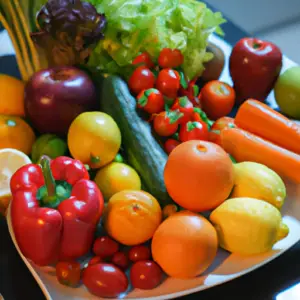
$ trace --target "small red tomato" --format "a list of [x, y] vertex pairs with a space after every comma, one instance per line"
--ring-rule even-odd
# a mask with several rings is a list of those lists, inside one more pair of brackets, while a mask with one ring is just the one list
[[156, 287], [161, 283], [163, 277], [163, 273], [160, 267], [153, 261], [148, 260], [144, 260], [144, 261], [135, 262], [130, 271], [130, 279], [133, 287], [146, 290], [155, 288]]
[[142, 109], [151, 114], [159, 113], [163, 111], [164, 109], [164, 105], [165, 105], [163, 96], [159, 90], [153, 88], [151, 89], [145, 90], [141, 92], [140, 93], [137, 97], [137, 106]]
[[128, 280], [124, 272], [112, 264], [100, 263], [92, 266], [88, 266], [83, 273], [83, 283], [91, 293], [99, 297], [109, 297], [113, 298], [118, 296], [126, 291], [128, 287]]
[[180, 88], [179, 93], [182, 96], [186, 96], [192, 102], [193, 106], [198, 107], [200, 107], [200, 101], [198, 97], [199, 95], [199, 87], [196, 85], [195, 80], [188, 82], [188, 87], [189, 88], [185, 89], [182, 87]]
[[153, 126], [156, 133], [161, 136], [169, 136], [175, 134], [178, 129], [178, 122], [182, 114], [177, 111], [169, 111], [167, 112], [165, 111], [160, 113], [154, 117]]
[[179, 137], [182, 142], [185, 142], [191, 140], [202, 140], [207, 141], [208, 139], [209, 133], [207, 123], [201, 122], [190, 121], [185, 124], [182, 125], [179, 132]]
[[164, 144], [164, 148], [166, 153], [169, 154], [180, 144], [180, 142], [174, 139], [168, 139]]
[[216, 80], [209, 82], [205, 84], [201, 91], [200, 95], [200, 99], [202, 108], [210, 119], [215, 120], [224, 116], [230, 113], [234, 105], [236, 95], [234, 90], [231, 86], [226, 83]]
[[93, 257], [89, 260], [88, 265], [92, 265], [103, 262], [103, 259], [102, 258], [98, 256], [95, 256]]
[[162, 69], [159, 73], [156, 82], [156, 87], [161, 93], [167, 97], [171, 98], [175, 98], [177, 97], [177, 93], [179, 89], [180, 85], [180, 76], [178, 72], [172, 69], [168, 68], [166, 69]]
[[186, 123], [192, 119], [194, 111], [194, 107], [191, 101], [189, 101], [188, 97], [184, 96], [184, 97], [177, 98], [175, 102], [171, 108], [172, 110], [176, 110], [180, 111], [183, 115], [181, 119], [180, 117], [179, 124], [181, 124]]
[[129, 79], [128, 84], [130, 89], [134, 94], [138, 94], [139, 93], [143, 90], [149, 89], [154, 87], [155, 81], [155, 77], [151, 70], [144, 66], [139, 66], [141, 67], [136, 68], [133, 73]]
[[101, 257], [102, 258], [110, 257], [116, 253], [119, 249], [119, 244], [108, 236], [103, 236], [96, 239], [93, 246], [93, 251], [95, 254], [96, 255]]
[[163, 212], [163, 218], [165, 219], [176, 213], [178, 210], [178, 209], [177, 205], [173, 204], [170, 204], [166, 205], [163, 209], [162, 214]]
[[160, 53], [158, 59], [159, 66], [162, 68], [174, 68], [178, 67], [183, 64], [184, 60], [184, 57], [180, 50], [176, 49], [173, 50], [169, 48], [164, 48]]
[[143, 245], [136, 245], [138, 246], [133, 246], [129, 251], [129, 258], [132, 262], [136, 262], [142, 260], [149, 260], [151, 256], [151, 252], [150, 250], [147, 246]]
[[221, 133], [224, 129], [237, 127], [234, 122], [234, 119], [230, 117], [223, 117], [214, 122], [210, 130], [209, 135], [209, 141], [219, 145], [220, 147], [221, 145]]
[[117, 266], [121, 268], [122, 269], [127, 269], [127, 268], [129, 265], [129, 260], [127, 255], [123, 252], [118, 252], [114, 254], [112, 258], [112, 263]]
[[139, 55], [133, 60], [132, 64], [135, 65], [140, 65], [138, 64], [144, 65], [148, 68], [151, 69], [155, 66], [150, 56], [147, 52], [145, 52]]
[[64, 285], [72, 287], [77, 287], [79, 284], [81, 277], [81, 268], [80, 263], [76, 262], [77, 261], [69, 262], [64, 262], [62, 261], [57, 263], [56, 268], [56, 276], [59, 282]]

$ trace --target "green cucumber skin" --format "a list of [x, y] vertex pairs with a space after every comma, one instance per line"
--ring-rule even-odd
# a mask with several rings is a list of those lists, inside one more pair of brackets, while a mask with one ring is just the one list
[[156, 141], [151, 131], [151, 125], [140, 117], [136, 110], [136, 99], [131, 95], [127, 85], [120, 77], [114, 76], [109, 76], [103, 81], [101, 91], [101, 97], [100, 110], [112, 116], [118, 125], [120, 129], [122, 137], [122, 145], [124, 146], [127, 157], [128, 163], [138, 172], [147, 191], [151, 194], [164, 206], [173, 202], [167, 192], [164, 182], [164, 169], [168, 156]]

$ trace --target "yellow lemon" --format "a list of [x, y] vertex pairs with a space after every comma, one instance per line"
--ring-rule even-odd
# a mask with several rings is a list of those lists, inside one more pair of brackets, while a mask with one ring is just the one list
[[11, 199], [10, 180], [13, 174], [21, 167], [32, 162], [27, 155], [20, 151], [15, 149], [7, 148], [0, 150], [0, 213], [5, 214], [7, 208]]
[[88, 165], [92, 168], [99, 168], [111, 162], [115, 157], [119, 150], [121, 143], [121, 133], [118, 126], [111, 116], [102, 112], [86, 112], [79, 115], [72, 123], [68, 132], [68, 145], [71, 155], [75, 158]]
[[135, 170], [131, 167], [123, 163], [113, 162], [105, 166], [98, 171], [94, 180], [101, 191], [106, 201], [108, 201], [110, 197], [119, 192], [125, 190], [141, 190], [141, 180], [139, 176]]
[[282, 217], [280, 211], [270, 204], [264, 201], [252, 198], [231, 198], [224, 202], [211, 213], [210, 220], [214, 226], [218, 233], [219, 243], [221, 247], [233, 253], [237, 253], [247, 255], [262, 253], [271, 250], [274, 244], [288, 235], [289, 229], [282, 221]]
[[235, 180], [234, 187], [230, 197], [233, 198], [243, 197], [247, 197], [254, 198], [266, 201], [273, 205], [279, 209], [281, 209], [282, 206], [286, 197], [286, 188], [284, 183], [280, 176], [272, 170], [264, 165], [258, 163], [250, 162], [243, 162], [234, 164]]

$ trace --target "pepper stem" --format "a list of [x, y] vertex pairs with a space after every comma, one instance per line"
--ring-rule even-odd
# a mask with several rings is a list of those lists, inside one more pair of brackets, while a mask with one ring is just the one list
[[52, 202], [51, 200], [56, 198], [56, 185], [55, 180], [52, 174], [50, 166], [50, 159], [48, 156], [44, 155], [41, 158], [40, 162], [44, 178], [45, 184], [47, 191], [48, 196], [46, 202]]

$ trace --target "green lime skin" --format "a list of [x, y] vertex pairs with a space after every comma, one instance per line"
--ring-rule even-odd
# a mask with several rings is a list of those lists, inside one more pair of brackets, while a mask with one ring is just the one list
[[32, 158], [33, 163], [38, 163], [38, 162], [42, 155], [46, 155], [53, 159], [57, 157], [65, 155], [68, 149], [67, 144], [64, 140], [53, 134], [44, 134], [39, 137], [35, 142], [32, 148], [31, 158]]
[[283, 113], [294, 119], [300, 119], [300, 66], [296, 66], [288, 69], [283, 73], [279, 77], [276, 83], [274, 88], [275, 98], [278, 105], [282, 113]]

